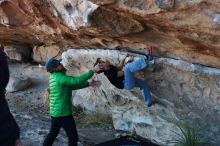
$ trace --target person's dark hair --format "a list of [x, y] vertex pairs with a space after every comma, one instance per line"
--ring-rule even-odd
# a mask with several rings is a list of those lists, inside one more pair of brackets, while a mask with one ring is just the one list
[[[97, 58], [96, 61], [93, 66], [94, 67], [98, 64], [100, 63], [101, 58]], [[100, 71], [96, 72], [99, 74], [103, 72], [101, 69]]]

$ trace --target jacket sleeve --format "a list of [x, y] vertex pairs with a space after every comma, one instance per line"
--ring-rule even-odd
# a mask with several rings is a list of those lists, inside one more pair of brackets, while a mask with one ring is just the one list
[[[3, 72], [3, 69], [0, 63], [0, 91], [3, 91], [4, 90], [3, 81], [4, 80], [4, 72]], [[1, 62], [0, 62], [1, 63]]]
[[87, 80], [91, 78], [93, 76], [94, 72], [92, 70], [88, 71], [88, 72], [77, 77], [63, 75], [59, 80], [60, 85], [63, 86], [67, 86], [71, 88], [78, 89], [83, 87], [87, 87], [88, 85], [88, 84]]
[[89, 87], [89, 82], [87, 81], [83, 83], [76, 87], [76, 86], [71, 87], [72, 90], [80, 89], [84, 88]]

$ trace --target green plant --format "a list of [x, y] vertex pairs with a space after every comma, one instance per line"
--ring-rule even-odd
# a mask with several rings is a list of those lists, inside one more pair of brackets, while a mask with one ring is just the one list
[[203, 146], [209, 143], [208, 142], [208, 141], [204, 139], [201, 135], [201, 131], [200, 130], [196, 130], [196, 129], [185, 126], [182, 127], [178, 126], [179, 130], [180, 128], [181, 133], [182, 134], [180, 134], [176, 132], [174, 133], [177, 135], [176, 139], [175, 139], [171, 141], [169, 141], [170, 145], [171, 143], [174, 144], [176, 146]]

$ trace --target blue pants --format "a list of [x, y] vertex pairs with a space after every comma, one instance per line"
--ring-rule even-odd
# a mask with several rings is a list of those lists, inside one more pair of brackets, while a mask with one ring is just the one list
[[144, 80], [138, 79], [134, 77], [135, 72], [139, 71], [147, 67], [149, 67], [148, 66], [144, 58], [142, 57], [135, 57], [133, 61], [131, 62], [126, 64], [124, 68], [124, 89], [129, 90], [135, 87], [139, 87], [141, 91], [143, 96], [144, 96], [145, 103], [147, 106], [151, 106], [152, 104], [152, 98], [148, 87]]

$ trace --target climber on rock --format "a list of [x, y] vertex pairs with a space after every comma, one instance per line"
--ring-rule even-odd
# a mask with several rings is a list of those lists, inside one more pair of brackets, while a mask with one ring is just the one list
[[126, 54], [123, 58], [118, 65], [113, 65], [110, 61], [101, 59], [102, 58], [97, 58], [96, 62], [95, 62], [94, 66], [99, 66], [101, 70], [97, 73], [101, 73], [104, 72], [104, 74], [113, 85], [118, 88], [121, 89], [129, 90], [135, 87], [139, 87], [144, 97], [145, 105], [149, 107], [156, 102], [156, 98], [151, 96], [149, 89], [145, 81], [141, 79], [139, 79], [135, 77], [135, 73], [148, 67], [150, 62], [143, 57], [135, 57], [131, 55]]

